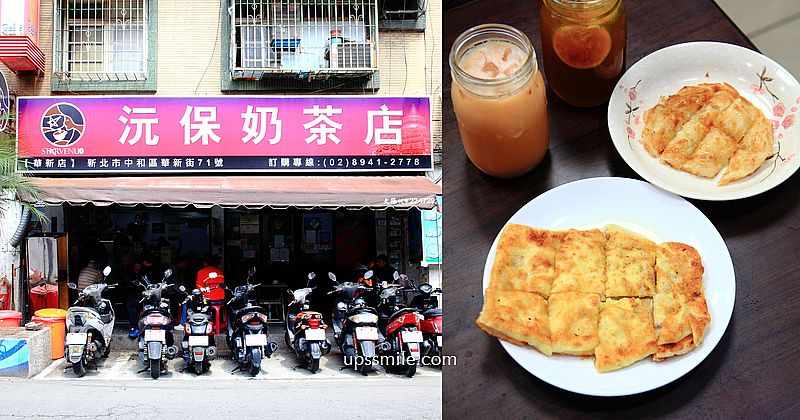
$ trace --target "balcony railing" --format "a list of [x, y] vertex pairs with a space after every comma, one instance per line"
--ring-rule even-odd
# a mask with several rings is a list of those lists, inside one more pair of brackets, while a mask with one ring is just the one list
[[378, 65], [377, 0], [231, 0], [230, 15], [232, 20], [230, 57], [232, 77], [238, 80], [258, 80], [266, 78], [297, 78], [315, 80], [337, 77], [361, 77], [376, 73]]

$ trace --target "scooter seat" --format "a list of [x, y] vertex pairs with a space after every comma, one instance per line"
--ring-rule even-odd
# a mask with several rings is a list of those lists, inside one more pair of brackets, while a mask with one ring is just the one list
[[418, 310], [415, 308], [401, 308], [395, 312], [391, 315], [390, 319], [393, 319], [403, 314], [416, 312]]
[[424, 311], [422, 315], [426, 318], [431, 318], [435, 317], [442, 316], [442, 309], [440, 308], [435, 308]]

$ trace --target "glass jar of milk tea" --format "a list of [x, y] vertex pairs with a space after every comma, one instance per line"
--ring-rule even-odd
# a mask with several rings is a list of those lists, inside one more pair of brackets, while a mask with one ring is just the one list
[[471, 162], [482, 171], [492, 176], [503, 178], [511, 178], [527, 173], [540, 163], [547, 151], [549, 139], [545, 88], [542, 76], [538, 68], [535, 52], [527, 36], [514, 27], [498, 24], [486, 24], [469, 29], [458, 37], [454, 44], [449, 56], [452, 78], [451, 96], [464, 148]]

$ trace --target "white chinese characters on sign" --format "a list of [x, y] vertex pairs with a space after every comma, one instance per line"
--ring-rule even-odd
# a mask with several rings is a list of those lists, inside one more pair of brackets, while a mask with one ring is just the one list
[[[367, 119], [368, 123], [367, 136], [364, 141], [367, 145], [374, 139], [376, 145], [402, 145], [402, 140], [401, 129], [402, 119], [391, 119], [391, 117], [403, 117], [403, 110], [390, 110], [385, 104], [381, 106], [379, 111], [375, 111], [371, 110], [367, 112], [368, 115]], [[382, 117], [382, 125], [380, 129], [375, 126], [375, 117]]]
[[[144, 108], [131, 108], [123, 105], [122, 112], [127, 115], [122, 115], [117, 119], [125, 125], [125, 129], [118, 140], [122, 145], [126, 142], [131, 145], [134, 145], [140, 141], [144, 129], [145, 144], [149, 146], [154, 146], [158, 144], [159, 136], [152, 133], [152, 126], [158, 124], [159, 118], [155, 117], [156, 111], [156, 107]], [[130, 138], [131, 125], [135, 126], [135, 134]], [[140, 116], [152, 116], [150, 117], [138, 117]]]
[[[180, 121], [180, 125], [184, 128], [184, 144], [189, 145], [195, 143], [200, 140], [201, 144], [205, 146], [209, 144], [209, 139], [217, 143], [220, 143], [220, 138], [214, 130], [220, 129], [220, 124], [216, 122], [217, 112], [217, 108], [212, 106], [208, 107], [197, 107], [187, 106], [184, 114]], [[192, 136], [192, 131], [196, 132]]]
[[[269, 126], [275, 126], [275, 135], [269, 139], [269, 144], [278, 144], [281, 138], [282, 126], [282, 121], [277, 118], [278, 114], [278, 108], [274, 107], [254, 107], [248, 104], [246, 112], [242, 113], [243, 125], [242, 130], [245, 132], [246, 136], [242, 138], [243, 143], [248, 143], [251, 139], [254, 144], [259, 144], [266, 136]], [[269, 113], [269, 120], [267, 116]]]
[[312, 134], [304, 140], [309, 144], [315, 141], [319, 145], [325, 145], [328, 139], [338, 145], [341, 141], [336, 135], [337, 131], [342, 128], [342, 124], [334, 121], [329, 118], [335, 115], [342, 114], [342, 108], [334, 108], [329, 104], [322, 110], [318, 105], [314, 105], [311, 109], [303, 109], [304, 115], [314, 115], [316, 118], [302, 126]]

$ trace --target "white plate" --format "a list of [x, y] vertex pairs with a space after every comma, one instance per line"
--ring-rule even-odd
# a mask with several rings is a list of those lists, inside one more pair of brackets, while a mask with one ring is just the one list
[[[732, 314], [735, 297], [735, 282], [733, 265], [725, 243], [711, 222], [694, 206], [682, 198], [664, 191], [642, 181], [622, 178], [592, 178], [565, 184], [541, 194], [517, 211], [507, 222], [554, 230], [595, 228], [615, 224], [644, 235], [657, 242], [678, 241], [694, 246], [701, 255], [705, 269], [703, 283], [712, 321], [700, 346], [689, 353], [657, 363], [647, 359], [613, 372], [597, 373], [592, 360], [571, 356], [546, 356], [536, 350], [500, 341], [508, 353], [524, 368], [542, 380], [563, 389], [582, 394], [600, 396], [617, 396], [641, 393], [670, 383], [688, 372], [705, 359], [718, 343], [726, 329]], [[499, 232], [487, 256], [483, 279], [483, 289], [488, 287], [499, 236]]]
[[[608, 113], [609, 130], [616, 149], [631, 168], [650, 183], [685, 197], [707, 200], [728, 200], [739, 199], [759, 194], [780, 184], [800, 168], [800, 100], [800, 84], [789, 72], [772, 60], [752, 50], [729, 44], [713, 42], [694, 42], [670, 46], [652, 53], [631, 66], [620, 80], [610, 99]], [[716, 185], [723, 171], [714, 179], [708, 179], [685, 173], [660, 162], [646, 153], [641, 142], [644, 112], [658, 103], [660, 96], [672, 95], [685, 85], [725, 82], [737, 89], [740, 94], [764, 112], [774, 125], [777, 155], [769, 160], [750, 176], [725, 186]]]
[[201, 346], [208, 346], [209, 344], [209, 337], [205, 335], [201, 336], [191, 335], [188, 338], [188, 346], [190, 347]]
[[65, 345], [84, 345], [87, 343], [88, 333], [67, 333], [65, 340]]
[[377, 328], [373, 327], [356, 327], [355, 331], [355, 335], [356, 339], [364, 341], [365, 340], [378, 340], [378, 332]]
[[419, 343], [423, 342], [423, 337], [421, 331], [402, 331], [401, 334], [402, 341], [405, 343]]
[[148, 329], [145, 330], [144, 339], [145, 342], [157, 341], [164, 342], [166, 341], [166, 330], [154, 330]]

